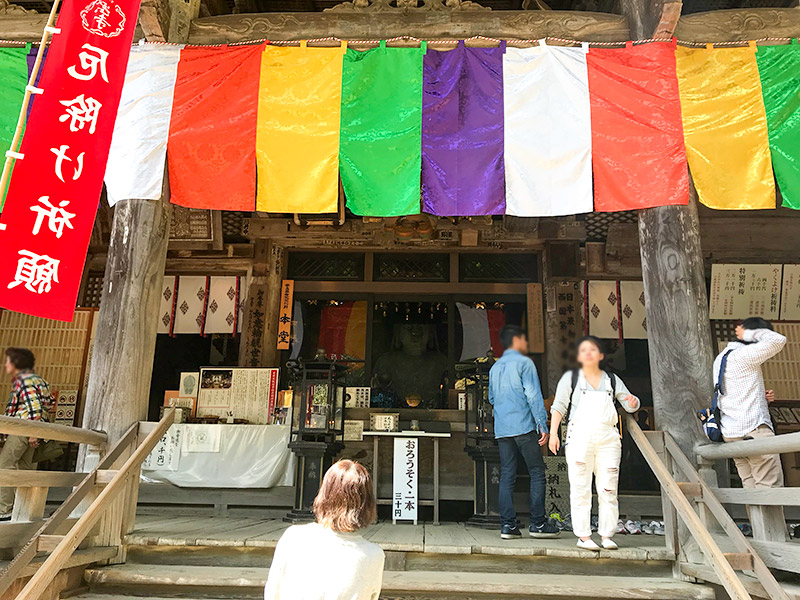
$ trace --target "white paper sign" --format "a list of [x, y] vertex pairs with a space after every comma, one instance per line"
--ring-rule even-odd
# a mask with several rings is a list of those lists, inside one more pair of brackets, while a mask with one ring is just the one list
[[788, 265], [784, 265], [780, 320], [785, 321], [800, 321], [800, 265]]
[[750, 264], [713, 264], [712, 269], [710, 296], [710, 318], [727, 320], [734, 319], [742, 319], [752, 316], [759, 316], [769, 320], [778, 319], [780, 303], [783, 265], [777, 264], [754, 265]]
[[173, 425], [167, 431], [142, 464], [142, 470], [154, 470], [177, 471], [179, 466], [182, 442], [182, 426], [178, 425]]
[[393, 523], [399, 520], [411, 520], [417, 523], [418, 511], [418, 438], [394, 438], [393, 484], [393, 498], [392, 513]]
[[185, 428], [183, 451], [187, 453], [215, 453], [220, 451], [220, 445], [221, 432], [223, 425], [215, 425], [191, 424]]

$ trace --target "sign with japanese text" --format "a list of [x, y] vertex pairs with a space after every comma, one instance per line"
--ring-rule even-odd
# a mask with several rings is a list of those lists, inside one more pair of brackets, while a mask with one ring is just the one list
[[780, 317], [781, 321], [800, 321], [800, 265], [795, 264], [791, 265], [784, 265]]
[[294, 280], [283, 280], [281, 286], [280, 308], [278, 321], [277, 346], [277, 350], [289, 350], [291, 342], [291, 329], [293, 302], [293, 294]]
[[783, 274], [783, 266], [779, 264], [713, 264], [709, 298], [710, 306], [709, 311], [711, 319], [742, 319], [752, 316], [758, 316], [769, 320], [778, 319], [779, 315]]
[[180, 426], [172, 425], [157, 444], [142, 464], [142, 470], [146, 471], [151, 470], [177, 471], [180, 462], [181, 450], [183, 443], [182, 429]]
[[88, 246], [100, 197], [107, 158], [139, 8], [140, 0], [68, 0], [60, 11], [57, 26], [38, 85], [42, 92], [35, 100], [11, 179], [0, 223], [0, 307], [40, 317], [69, 321], [73, 316]]
[[542, 293], [542, 285], [539, 283], [529, 283], [526, 285], [527, 307], [528, 331], [530, 346], [529, 352], [534, 353], [543, 353], [545, 349], [544, 320]]
[[419, 442], [418, 438], [394, 438], [393, 482], [392, 513], [393, 523], [399, 520], [411, 520], [416, 524], [418, 517], [418, 448]]

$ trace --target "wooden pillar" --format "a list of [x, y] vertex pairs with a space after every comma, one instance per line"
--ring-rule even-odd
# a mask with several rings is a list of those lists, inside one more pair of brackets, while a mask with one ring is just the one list
[[239, 366], [266, 367], [278, 367], [279, 355], [277, 348], [277, 331], [280, 306], [280, 296], [281, 282], [285, 275], [285, 253], [283, 247], [269, 240], [257, 239], [255, 245], [252, 275], [249, 282], [242, 327], [242, 335], [240, 343]]
[[83, 421], [83, 427], [105, 431], [113, 444], [134, 422], [147, 418], [150, 387], [158, 323], [158, 314], [166, 257], [171, 212], [166, 191], [161, 201], [131, 199], [118, 202], [115, 207], [100, 308]]

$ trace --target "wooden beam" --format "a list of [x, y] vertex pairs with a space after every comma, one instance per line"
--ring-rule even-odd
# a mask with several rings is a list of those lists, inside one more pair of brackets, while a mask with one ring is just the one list
[[372, 293], [377, 292], [388, 295], [431, 295], [454, 294], [514, 295], [525, 296], [526, 292], [526, 284], [466, 283], [408, 282], [370, 282], [326, 281], [296, 281], [294, 291], [298, 293]]
[[686, 497], [693, 500], [698, 500], [703, 498], [703, 493], [702, 488], [699, 484], [690, 482], [678, 482], [678, 486]]
[[800, 452], [800, 432], [796, 432], [777, 436], [732, 442], [721, 444], [701, 444], [696, 447], [696, 454], [708, 460], [713, 460], [753, 456], [758, 456], [766, 454], [776, 454]]
[[617, 15], [579, 11], [465, 11], [444, 10], [438, 11], [339, 12], [297, 13], [237, 14], [196, 19], [192, 22], [189, 37], [189, 44], [216, 44], [267, 38], [271, 40], [290, 40], [333, 36], [344, 39], [381, 39], [403, 36], [413, 36], [425, 39], [462, 39], [479, 35], [503, 39], [534, 39], [551, 36], [582, 40], [618, 41], [627, 39], [629, 31], [624, 18]]
[[699, 42], [717, 42], [742, 41], [764, 37], [786, 37], [791, 38], [800, 36], [800, 12], [795, 8], [747, 8], [745, 9], [719, 10], [682, 16], [675, 27], [675, 35], [681, 40]]
[[0, 487], [14, 487], [18, 488], [29, 487], [72, 487], [79, 484], [84, 479], [87, 474], [82, 473], [47, 471], [33, 471], [9, 469], [0, 469]]
[[40, 421], [35, 421], [4, 416], [0, 416], [0, 434], [12, 435], [26, 437], [31, 437], [98, 446], [107, 442], [107, 435], [101, 431], [96, 431]]
[[0, 39], [15, 41], [37, 41], [41, 39], [42, 32], [48, 21], [48, 14], [29, 14], [20, 16], [0, 16]]
[[781, 506], [800, 506], [800, 488], [794, 487], [787, 488], [771, 488], [753, 489], [731, 488], [714, 488], [713, 491], [716, 496], [723, 504]]
[[733, 569], [738, 571], [753, 570], [753, 558], [751, 554], [745, 553], [725, 553], [725, 557]]
[[42, 535], [37, 538], [37, 550], [40, 552], [52, 552], [63, 539], [65, 537], [62, 535]]

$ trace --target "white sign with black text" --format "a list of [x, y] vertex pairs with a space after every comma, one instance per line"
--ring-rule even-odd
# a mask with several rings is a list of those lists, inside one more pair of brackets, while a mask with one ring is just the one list
[[418, 513], [418, 454], [419, 442], [418, 438], [398, 438], [394, 439], [392, 515], [393, 524], [401, 520], [412, 521], [417, 525]]

